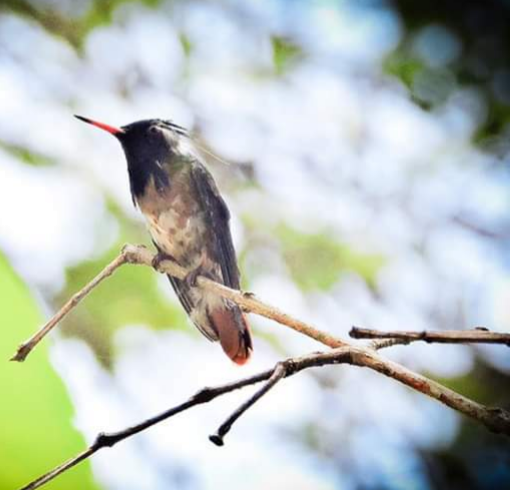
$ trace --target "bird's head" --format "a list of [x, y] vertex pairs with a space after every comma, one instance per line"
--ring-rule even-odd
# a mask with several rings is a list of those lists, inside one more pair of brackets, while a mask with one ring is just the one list
[[117, 138], [123, 147], [129, 166], [134, 167], [156, 161], [164, 161], [170, 153], [177, 151], [181, 137], [188, 137], [188, 133], [185, 129], [169, 120], [155, 119], [140, 120], [124, 126], [116, 127], [87, 118], [76, 115], [78, 119], [108, 132]]

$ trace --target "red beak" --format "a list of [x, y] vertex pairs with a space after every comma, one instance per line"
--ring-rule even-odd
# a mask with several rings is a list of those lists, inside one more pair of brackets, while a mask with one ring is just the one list
[[124, 133], [124, 129], [114, 127], [107, 124], [96, 121], [77, 115], [75, 115], [76, 118], [82, 121], [90, 124], [106, 131], [113, 135], [118, 135]]

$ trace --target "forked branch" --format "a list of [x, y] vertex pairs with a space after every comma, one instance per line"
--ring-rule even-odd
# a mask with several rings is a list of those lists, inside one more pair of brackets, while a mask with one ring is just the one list
[[[110, 276], [121, 266], [127, 264], [138, 264], [152, 267], [155, 255], [146, 248], [142, 246], [126, 245], [118, 256], [100, 272], [97, 276], [78, 292], [72, 296], [56, 314], [31, 337], [20, 345], [11, 360], [22, 362], [45, 336], [73, 309], [106, 278]], [[197, 285], [207, 290], [215, 292], [219, 295], [230, 299], [247, 311], [266, 317], [295, 330], [331, 348], [349, 345], [349, 343], [317, 329], [259, 300], [251, 293], [246, 293], [229, 288], [199, 275], [197, 279]], [[189, 271], [169, 260], [163, 260], [157, 266], [158, 271], [183, 280]]]
[[[223, 445], [225, 436], [237, 419], [281, 380], [305, 369], [327, 365], [345, 363], [368, 368], [394, 379], [419, 392], [431, 397], [486, 426], [490, 431], [510, 436], [510, 412], [499, 408], [487, 407], [459, 394], [436, 382], [380, 355], [377, 350], [399, 344], [406, 344], [416, 340], [437, 341], [474, 342], [489, 341], [495, 343], [508, 344], [508, 334], [492, 334], [489, 339], [488, 332], [481, 330], [467, 332], [463, 340], [452, 340], [454, 336], [442, 336], [442, 340], [433, 340], [441, 337], [438, 332], [380, 332], [354, 327], [350, 336], [375, 339], [370, 345], [358, 345], [337, 338], [258, 300], [250, 293], [233, 290], [200, 276], [197, 280], [198, 286], [228, 298], [246, 310], [274, 320], [331, 348], [328, 352], [318, 352], [280, 362], [274, 368], [232, 383], [203, 389], [186, 401], [138, 424], [118, 432], [99, 434], [94, 442], [88, 449], [25, 486], [22, 490], [34, 490], [91, 456], [104, 447], [109, 447], [154, 425], [197, 405], [210, 402], [219, 396], [250, 385], [266, 381], [262, 387], [231, 414], [210, 439], [216, 445]], [[22, 361], [48, 332], [88, 294], [105, 279], [121, 266], [128, 263], [152, 266], [155, 255], [142, 246], [127, 245], [118, 257], [87, 285], [70, 299], [55, 316], [34, 335], [20, 346], [12, 360]], [[161, 261], [156, 270], [183, 279], [188, 271], [171, 261]]]
[[281, 380], [308, 368], [345, 363], [369, 368], [400, 381], [408, 386], [439, 400], [451, 407], [481, 422], [491, 430], [510, 436], [510, 413], [498, 408], [492, 409], [476, 403], [423, 376], [413, 372], [398, 364], [382, 358], [375, 352], [362, 348], [350, 346], [288, 359], [278, 363], [274, 368], [240, 380], [215, 387], [204, 388], [184, 402], [129, 428], [116, 432], [99, 434], [93, 444], [81, 453], [20, 489], [21, 490], [35, 490], [82, 461], [90, 457], [101, 449], [112, 446], [167, 419], [198, 405], [207, 403], [224, 394], [267, 380], [266, 384], [238, 408], [233, 413], [220, 427], [215, 435], [210, 436], [210, 440], [219, 446], [224, 445], [224, 437], [234, 422]]

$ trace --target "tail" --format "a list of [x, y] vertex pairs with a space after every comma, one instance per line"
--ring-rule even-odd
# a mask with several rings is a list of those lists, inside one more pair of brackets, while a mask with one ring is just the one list
[[251, 335], [248, 323], [244, 314], [238, 306], [230, 302], [221, 304], [217, 306], [208, 312], [207, 316], [212, 327], [217, 332], [220, 343], [225, 353], [237, 364], [242, 365], [246, 363], [249, 359], [253, 349]]
[[236, 304], [228, 300], [202, 292], [194, 292], [186, 286], [185, 282], [171, 276], [167, 276], [175, 290], [180, 301], [190, 318], [202, 334], [212, 341], [219, 341], [224, 351], [235, 363], [242, 365], [246, 363], [250, 357], [253, 349], [251, 335], [248, 323], [244, 314]]

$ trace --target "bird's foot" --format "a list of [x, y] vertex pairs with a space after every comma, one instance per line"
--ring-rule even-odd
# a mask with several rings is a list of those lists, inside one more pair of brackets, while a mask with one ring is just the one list
[[189, 287], [197, 287], [197, 278], [200, 276], [208, 278], [214, 281], [214, 278], [211, 273], [206, 270], [201, 266], [199, 266], [187, 273], [184, 279], [185, 284]]
[[158, 251], [151, 261], [151, 265], [155, 270], [159, 271], [160, 265], [162, 261], [169, 260], [175, 262], [175, 260], [172, 256], [161, 251]]

